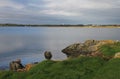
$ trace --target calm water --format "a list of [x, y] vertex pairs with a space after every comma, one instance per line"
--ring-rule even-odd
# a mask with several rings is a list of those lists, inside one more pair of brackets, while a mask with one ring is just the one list
[[116, 40], [120, 40], [120, 29], [116, 28], [86, 28], [68, 27], [70, 28], [62, 27], [0, 27], [0, 67], [4, 67], [8, 66], [9, 62], [11, 61], [19, 58], [22, 59], [22, 63], [24, 64], [28, 63], [37, 62], [44, 60], [44, 54], [42, 54], [46, 51], [51, 51], [53, 55], [53, 59], [65, 59], [66, 57], [61, 51], [62, 49], [71, 44], [78, 42], [83, 42], [86, 40], [91, 39], [102, 40], [109, 39]]

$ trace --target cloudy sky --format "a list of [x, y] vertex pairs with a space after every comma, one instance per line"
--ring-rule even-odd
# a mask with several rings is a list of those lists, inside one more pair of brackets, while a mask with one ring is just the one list
[[0, 23], [13, 23], [30, 24], [66, 24], [120, 24], [120, 0], [0, 0]]

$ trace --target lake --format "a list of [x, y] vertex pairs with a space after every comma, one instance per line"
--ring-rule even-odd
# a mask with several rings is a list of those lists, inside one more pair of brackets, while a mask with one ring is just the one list
[[70, 27], [0, 27], [0, 66], [1, 68], [6, 67], [8, 68], [9, 64], [10, 61], [18, 59], [22, 59], [22, 63], [24, 64], [36, 62], [39, 62], [46, 59], [44, 57], [44, 52], [47, 51], [51, 51], [53, 55], [53, 58], [51, 59], [60, 60], [66, 59], [66, 55], [65, 55], [60, 51], [64, 48], [71, 44], [76, 43], [83, 42], [86, 40], [90, 39], [101, 40], [105, 40], [109, 39], [114, 40], [120, 40], [120, 29], [118, 28], [88, 28]]

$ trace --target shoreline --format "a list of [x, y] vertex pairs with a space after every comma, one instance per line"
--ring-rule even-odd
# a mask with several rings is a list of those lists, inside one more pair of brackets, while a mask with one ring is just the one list
[[57, 25], [52, 25], [54, 26], [50, 25], [45, 25], [41, 26], [43, 25], [37, 26], [28, 26], [30, 25], [26, 26], [23, 25], [19, 26], [15, 25], [17, 26], [12, 25], [14, 26], [0, 26], [1, 27], [61, 27], [72, 28], [70, 27], [75, 28], [120, 28], [120, 26], [78, 26], [72, 25], [68, 26], [64, 25], [65, 26]]

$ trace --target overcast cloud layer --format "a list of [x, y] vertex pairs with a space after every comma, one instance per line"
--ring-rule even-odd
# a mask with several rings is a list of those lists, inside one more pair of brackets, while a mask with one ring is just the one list
[[62, 23], [69, 24], [120, 24], [120, 0], [0, 0], [0, 23], [14, 23], [31, 24], [64, 24]]

